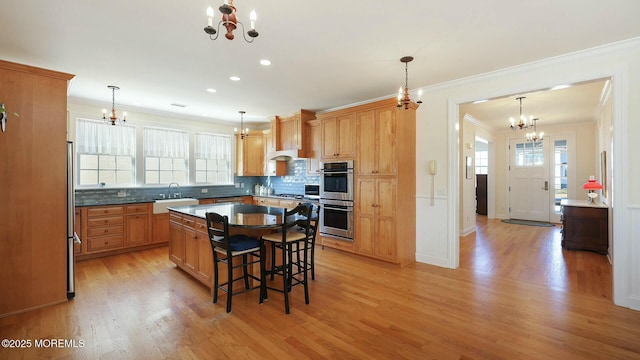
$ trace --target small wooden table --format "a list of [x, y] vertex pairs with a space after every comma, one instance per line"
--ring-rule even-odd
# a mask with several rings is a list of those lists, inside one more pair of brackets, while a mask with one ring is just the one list
[[561, 201], [562, 211], [562, 239], [561, 244], [563, 248], [573, 250], [586, 250], [595, 252], [606, 255], [608, 251], [608, 206], [601, 203], [589, 203], [585, 200], [573, 200], [565, 199]]

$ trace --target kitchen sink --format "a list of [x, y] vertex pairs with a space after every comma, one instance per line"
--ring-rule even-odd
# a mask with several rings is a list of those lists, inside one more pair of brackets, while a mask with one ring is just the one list
[[192, 205], [199, 205], [199, 200], [192, 198], [177, 198], [175, 199], [171, 199], [155, 200], [153, 207], [153, 213], [156, 214], [163, 213], [167, 213], [168, 211], [167, 207], [185, 206]]

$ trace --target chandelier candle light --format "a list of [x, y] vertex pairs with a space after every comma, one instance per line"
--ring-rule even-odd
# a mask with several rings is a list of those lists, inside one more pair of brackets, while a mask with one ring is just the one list
[[216, 30], [213, 26], [214, 11], [212, 7], [208, 7], [206, 13], [208, 20], [208, 24], [204, 29], [205, 33], [209, 34], [211, 40], [216, 40], [218, 37], [221, 24], [227, 29], [225, 36], [228, 40], [233, 40], [234, 36], [233, 31], [236, 30], [238, 23], [242, 28], [242, 34], [245, 41], [251, 44], [259, 34], [255, 29], [255, 24], [257, 17], [255, 10], [250, 13], [250, 23], [251, 27], [250, 30], [244, 33], [244, 26], [241, 22], [237, 20], [236, 13], [236, 9], [233, 4], [233, 0], [225, 0], [223, 5], [219, 6], [219, 10], [222, 14], [222, 18], [219, 22]]
[[[243, 115], [247, 112], [243, 111], [239, 111], [239, 112], [241, 115], [241, 128], [239, 133], [241, 141], [242, 140], [244, 140], [244, 138], [249, 136], [249, 128], [244, 128], [243, 119]], [[236, 128], [234, 128], [234, 134], [238, 134], [238, 129]]]
[[542, 141], [544, 136], [544, 132], [537, 133], [537, 127], [536, 123], [539, 119], [537, 118], [533, 118], [532, 121], [533, 132], [529, 133], [526, 134], [526, 140], [530, 142], [535, 142]]
[[[405, 63], [405, 84], [404, 89], [400, 86], [398, 93], [398, 98], [397, 96], [398, 102], [397, 107], [399, 108], [404, 106], [404, 109], [408, 109], [409, 105], [412, 101], [410, 95], [408, 85], [408, 63], [413, 60], [413, 56], [405, 56], [400, 59], [401, 62]], [[422, 102], [421, 100], [422, 92], [421, 88], [418, 92], [418, 99], [417, 104], [421, 104]]]
[[110, 85], [108, 86], [112, 91], [112, 107], [111, 112], [108, 118], [107, 117], [107, 110], [105, 109], [102, 110], [102, 118], [103, 120], [107, 120], [111, 122], [111, 125], [116, 125], [116, 122], [120, 122], [125, 123], [126, 121], [127, 113], [123, 111], [123, 116], [122, 120], [119, 119], [116, 114], [115, 105], [115, 90], [121, 89], [117, 86]]
[[[527, 119], [525, 115], [523, 115], [522, 110], [522, 99], [527, 98], [523, 96], [519, 97], [515, 99], [520, 101], [520, 114], [519, 119], [517, 124], [516, 125], [515, 120], [512, 116], [509, 120], [510, 122], [510, 128], [513, 130], [520, 130], [527, 129], [530, 125], [531, 124], [527, 123]], [[533, 116], [530, 116], [529, 121], [530, 123], [533, 122]]]

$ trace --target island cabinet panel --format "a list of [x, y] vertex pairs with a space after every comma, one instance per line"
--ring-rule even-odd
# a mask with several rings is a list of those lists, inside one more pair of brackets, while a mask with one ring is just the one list
[[[171, 211], [170, 220], [169, 259], [180, 268], [208, 287], [212, 289], [214, 270], [212, 249], [211, 247], [205, 219], [190, 216]], [[226, 279], [226, 266], [220, 265], [220, 279]], [[241, 273], [241, 269], [239, 269], [238, 277]], [[224, 255], [219, 254], [219, 256], [224, 257]]]

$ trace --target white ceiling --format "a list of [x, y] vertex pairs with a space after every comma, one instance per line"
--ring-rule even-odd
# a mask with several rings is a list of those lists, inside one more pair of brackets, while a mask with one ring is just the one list
[[[133, 109], [137, 107], [158, 112], [176, 112], [182, 116], [239, 122], [238, 110], [246, 110], [245, 121], [264, 121], [275, 115], [287, 115], [302, 108], [317, 111], [393, 95], [404, 81], [404, 66], [398, 59], [409, 54], [416, 59], [409, 65], [409, 88], [415, 89], [640, 36], [640, 0], [539, 0], [535, 1], [475, 0], [406, 0], [402, 1], [352, 0], [339, 2], [279, 0], [235, 0], [239, 19], [245, 23], [252, 8], [258, 13], [257, 27], [260, 34], [253, 44], [244, 43], [238, 29], [235, 40], [210, 40], [203, 30], [206, 25], [205, 9], [210, 5], [217, 9], [223, 0], [92, 1], [88, 0], [3, 0], [0, 4], [0, 59], [8, 60], [75, 74], [69, 96], [110, 106], [111, 94], [107, 84], [122, 87], [116, 94], [116, 108]], [[257, 62], [265, 57], [271, 60], [271, 67], [263, 67]], [[510, 111], [518, 109], [516, 101], [511, 98]], [[240, 76], [241, 82], [229, 81], [231, 75]], [[185, 108], [173, 107], [172, 103], [186, 104]], [[215, 94], [205, 92], [206, 88], [216, 88]]]

